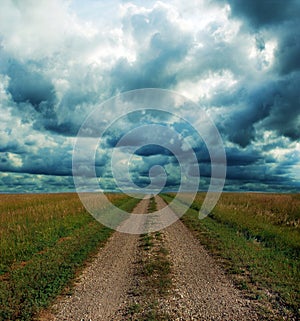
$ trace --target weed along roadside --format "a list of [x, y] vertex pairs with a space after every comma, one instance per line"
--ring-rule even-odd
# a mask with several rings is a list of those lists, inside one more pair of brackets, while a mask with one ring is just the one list
[[[300, 199], [298, 194], [276, 194], [224, 193], [217, 206], [209, 216], [202, 220], [197, 219], [205, 194], [199, 193], [191, 207], [181, 219], [231, 277], [238, 288], [244, 292], [245, 296], [257, 304], [264, 319], [269, 320], [280, 320], [284, 319], [299, 320], [300, 298], [299, 294], [300, 282], [300, 235], [299, 231], [300, 213]], [[172, 194], [161, 195], [167, 203], [173, 198]]]
[[[238, 319], [245, 321], [259, 321], [258, 316], [252, 304], [240, 296], [240, 292], [232, 286], [220, 269], [215, 266], [215, 262], [207, 253], [186, 227], [179, 220], [175, 223], [158, 232], [144, 234], [140, 236], [139, 245], [140, 249], [136, 264], [135, 282], [129, 292], [128, 304], [121, 310], [120, 316], [113, 320], [186, 320], [216, 320], [229, 321]], [[155, 200], [157, 208], [162, 209], [167, 205], [160, 197], [156, 195]], [[148, 210], [155, 211], [154, 202], [150, 200]], [[170, 216], [172, 211], [167, 207]], [[149, 220], [146, 224], [153, 224]], [[162, 221], [165, 217], [159, 217]]]
[[[139, 235], [112, 231], [102, 225], [86, 212], [76, 194], [32, 195], [0, 195], [1, 223], [0, 320], [31, 320], [48, 321], [73, 320], [130, 321], [218, 320], [222, 321], [299, 320], [299, 217], [300, 199], [297, 195], [223, 194], [217, 206], [211, 214], [203, 220], [199, 220], [198, 216], [204, 195], [199, 193], [187, 213], [173, 224], [159, 231]], [[163, 220], [156, 211], [166, 207], [166, 203], [173, 199], [172, 193], [141, 200], [128, 197], [121, 194], [107, 194], [111, 201], [117, 206], [132, 214], [154, 213], [152, 217], [135, 221], [138, 226], [155, 227], [154, 219]], [[167, 210], [176, 217], [176, 208], [182, 208], [176, 204], [173, 211], [167, 206]]]
[[[119, 321], [124, 320], [175, 320], [179, 318], [183, 320], [193, 320], [212, 319], [226, 321], [238, 319], [242, 321], [256, 321], [260, 319], [250, 299], [245, 299], [241, 294], [227, 279], [222, 271], [216, 266], [215, 262], [207, 253], [191, 233], [179, 220], [178, 221], [162, 231], [144, 234], [137, 236], [121, 233], [116, 233], [99, 253], [93, 264], [83, 273], [79, 283], [71, 297], [61, 301], [57, 307], [56, 319], [43, 319], [47, 320], [72, 320], [76, 318]], [[160, 197], [156, 197], [149, 200], [142, 200], [135, 209], [134, 213], [152, 213], [166, 205]], [[142, 223], [151, 226], [159, 213]]]
[[[109, 239], [105, 246], [99, 249], [91, 261], [75, 280], [76, 282], [70, 295], [61, 295], [48, 310], [41, 314], [39, 320], [42, 321], [74, 320], [86, 319], [99, 320], [116, 320], [116, 313], [127, 301], [127, 293], [133, 278], [135, 257], [136, 258], [138, 254], [138, 242], [139, 238], [138, 234], [122, 233], [116, 231]], [[131, 207], [131, 214], [137, 214], [144, 213], [147, 211], [148, 199], [134, 199], [136, 206]], [[137, 228], [143, 223], [138, 220], [134, 222]], [[133, 200], [129, 200], [130, 204], [133, 205]], [[124, 224], [127, 224], [125, 219]]]
[[[110, 235], [112, 231], [95, 220], [83, 207], [76, 194], [46, 194], [42, 195], [0, 195], [1, 241], [0, 245], [1, 253], [0, 278], [0, 320], [32, 320], [33, 316], [41, 309], [47, 307], [57, 295], [64, 291], [69, 291], [73, 279], [82, 268], [85, 261], [98, 251], [99, 247], [103, 246]], [[109, 196], [112, 202], [126, 210], [131, 211], [138, 201], [117, 194]]]

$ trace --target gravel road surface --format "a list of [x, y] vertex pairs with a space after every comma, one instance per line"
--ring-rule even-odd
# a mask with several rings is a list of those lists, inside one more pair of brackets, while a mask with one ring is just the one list
[[[158, 303], [174, 321], [205, 320], [239, 321], [248, 320], [254, 321], [259, 320], [250, 301], [245, 299], [240, 291], [236, 289], [228, 278], [214, 260], [180, 220], [163, 230], [165, 245], [169, 251], [169, 256], [172, 266], [172, 278], [173, 286], [171, 292]], [[75, 287], [73, 295], [61, 298], [50, 310], [55, 312], [39, 320], [53, 320], [57, 321], [72, 320], [112, 321], [117, 312], [125, 308], [129, 298], [129, 292], [135, 282], [136, 275], [134, 272], [139, 261], [138, 235], [134, 235], [115, 232], [90, 265], [84, 270]], [[138, 204], [133, 213], [146, 213], [149, 201], [145, 199]], [[156, 197], [157, 207], [162, 208], [167, 206], [160, 197]], [[143, 224], [142, 220], [136, 224]]]
[[[126, 304], [127, 293], [134, 277], [134, 266], [138, 252], [138, 242], [139, 236], [135, 234], [128, 234], [115, 232], [108, 241], [103, 249], [102, 247], [99, 252], [91, 264], [84, 270], [75, 287], [74, 292], [71, 296], [62, 298], [50, 309], [55, 312], [41, 318], [45, 320], [66, 321], [77, 321], [86, 320], [99, 321], [114, 320], [114, 314], [119, 310], [121, 306]], [[146, 213], [149, 201], [150, 200], [146, 199], [140, 202], [132, 213]]]
[[[174, 289], [172, 294], [166, 298], [162, 305], [167, 313], [172, 316], [173, 320], [223, 320], [221, 321], [246, 320], [253, 321], [258, 320], [250, 301], [245, 299], [242, 295], [233, 285], [221, 269], [217, 266], [215, 261], [207, 252], [199, 242], [181, 221], [178, 221], [173, 224], [164, 230], [165, 240], [165, 245], [169, 252], [170, 258], [173, 265], [173, 281]], [[165, 202], [158, 196], [156, 199], [158, 209], [166, 206]]]

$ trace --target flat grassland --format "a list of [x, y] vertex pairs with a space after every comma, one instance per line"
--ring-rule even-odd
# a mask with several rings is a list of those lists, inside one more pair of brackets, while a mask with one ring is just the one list
[[[274, 314], [279, 320], [286, 319], [292, 320], [300, 318], [300, 194], [272, 194], [250, 193], [223, 193], [217, 205], [210, 215], [202, 220], [197, 219], [205, 194], [198, 193], [188, 212], [182, 217], [182, 221], [193, 231], [202, 244], [216, 257], [218, 261], [233, 278], [236, 284], [252, 299], [260, 303], [266, 315]], [[174, 198], [174, 193], [162, 196], [167, 202]]]
[[[65, 194], [36, 194], [0, 195], [0, 320], [32, 320], [33, 316], [39, 309], [44, 307], [68, 285], [85, 261], [103, 245], [113, 231], [95, 220], [85, 209], [76, 194]], [[110, 194], [106, 196], [117, 206], [129, 212], [133, 209], [138, 201], [120, 194]]]
[[[198, 216], [205, 194], [199, 193], [188, 211], [181, 219], [233, 279], [246, 296], [258, 303], [267, 320], [296, 320], [300, 318], [300, 194], [223, 193], [217, 205], [210, 215], [203, 220], [199, 220]], [[83, 266], [85, 261], [102, 246], [113, 231], [100, 224], [86, 211], [76, 194], [27, 194], [25, 195], [0, 195], [0, 320], [32, 320], [39, 310], [48, 306], [55, 297], [62, 292], [66, 293], [71, 281]], [[130, 213], [140, 200], [119, 194], [108, 194], [112, 203]], [[168, 202], [173, 198], [175, 194], [165, 194], [161, 196]], [[151, 201], [149, 206], [155, 208]]]

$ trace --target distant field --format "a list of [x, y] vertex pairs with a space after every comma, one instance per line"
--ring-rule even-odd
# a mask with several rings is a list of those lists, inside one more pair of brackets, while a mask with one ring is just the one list
[[[268, 320], [296, 320], [300, 318], [300, 194], [260, 194], [248, 193], [242, 194], [224, 193], [212, 213], [203, 220], [198, 220], [198, 213], [205, 195], [200, 192], [189, 210], [181, 219], [188, 226], [231, 276], [240, 289], [250, 298], [258, 302], [262, 311]], [[112, 232], [94, 219], [84, 208], [76, 194], [41, 194], [39, 195], [0, 195], [0, 320], [31, 320], [36, 312], [50, 303], [69, 284], [86, 260], [104, 244]], [[107, 195], [113, 203], [130, 213], [139, 200], [127, 197], [121, 194]], [[161, 195], [167, 201], [173, 200], [173, 194]], [[149, 211], [155, 210], [155, 204], [151, 201], [149, 207]]]
[[[237, 285], [246, 292], [249, 297], [261, 303], [261, 309], [265, 310], [266, 316], [274, 313], [274, 317], [281, 321], [284, 316], [289, 319], [300, 318], [300, 208], [300, 194], [292, 194], [224, 193], [212, 213], [203, 220], [198, 220], [198, 213], [205, 195], [199, 192], [190, 209], [182, 218], [183, 222], [189, 227], [212, 254], [217, 257], [219, 262], [233, 277]], [[166, 201], [170, 201], [174, 195], [162, 195]]]
[[[47, 306], [52, 299], [63, 290], [73, 277], [85, 260], [101, 246], [113, 232], [96, 221], [84, 208], [76, 194], [50, 194], [28, 195], [0, 195], [0, 320], [31, 320], [35, 312], [40, 308]], [[113, 203], [130, 213], [138, 201], [120, 194], [107, 195]]]

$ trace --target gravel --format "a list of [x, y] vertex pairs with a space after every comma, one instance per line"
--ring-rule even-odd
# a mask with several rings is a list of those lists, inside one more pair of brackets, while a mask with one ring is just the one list
[[[164, 245], [169, 251], [169, 259], [172, 265], [172, 288], [168, 295], [159, 299], [158, 308], [169, 315], [173, 321], [206, 320], [238, 321], [249, 320], [254, 321], [259, 320], [251, 301], [244, 298], [242, 294], [234, 285], [199, 242], [180, 220], [162, 231], [164, 238]], [[61, 298], [51, 309], [55, 313], [47, 313], [45, 318], [39, 319], [49, 321], [78, 320], [105, 321], [120, 320], [120, 311], [124, 311], [130, 302], [130, 291], [137, 282], [137, 275], [134, 271], [136, 270], [140, 255], [138, 246], [139, 236], [137, 235], [115, 232], [106, 244], [99, 252], [92, 263], [84, 270], [75, 287], [73, 295]], [[138, 204], [133, 213], [146, 213], [149, 200], [145, 199]], [[160, 197], [156, 197], [157, 207], [162, 208], [167, 206]], [[142, 221], [136, 224], [143, 224]]]
[[[244, 298], [242, 294], [233, 284], [219, 267], [214, 260], [181, 221], [177, 221], [163, 231], [165, 238], [165, 246], [169, 251], [169, 259], [171, 260], [173, 268], [173, 283], [174, 289], [172, 294], [159, 304], [164, 307], [166, 313], [172, 316], [172, 320], [182, 320], [186, 321], [191, 320], [240, 320], [247, 320], [252, 321], [259, 320], [251, 301]], [[161, 198], [156, 198], [158, 209], [167, 206]]]
[[[126, 305], [127, 293], [130, 288], [134, 278], [134, 272], [136, 259], [138, 252], [138, 242], [139, 236], [130, 234], [115, 232], [105, 245], [99, 252], [91, 264], [84, 270], [76, 284], [73, 295], [66, 297], [61, 297], [55, 305], [51, 309], [52, 313], [48, 312], [40, 320], [54, 321], [79, 320], [89, 320], [96, 321], [114, 320], [114, 315], [122, 306]], [[149, 200], [145, 199], [140, 202], [132, 213], [146, 213]]]

